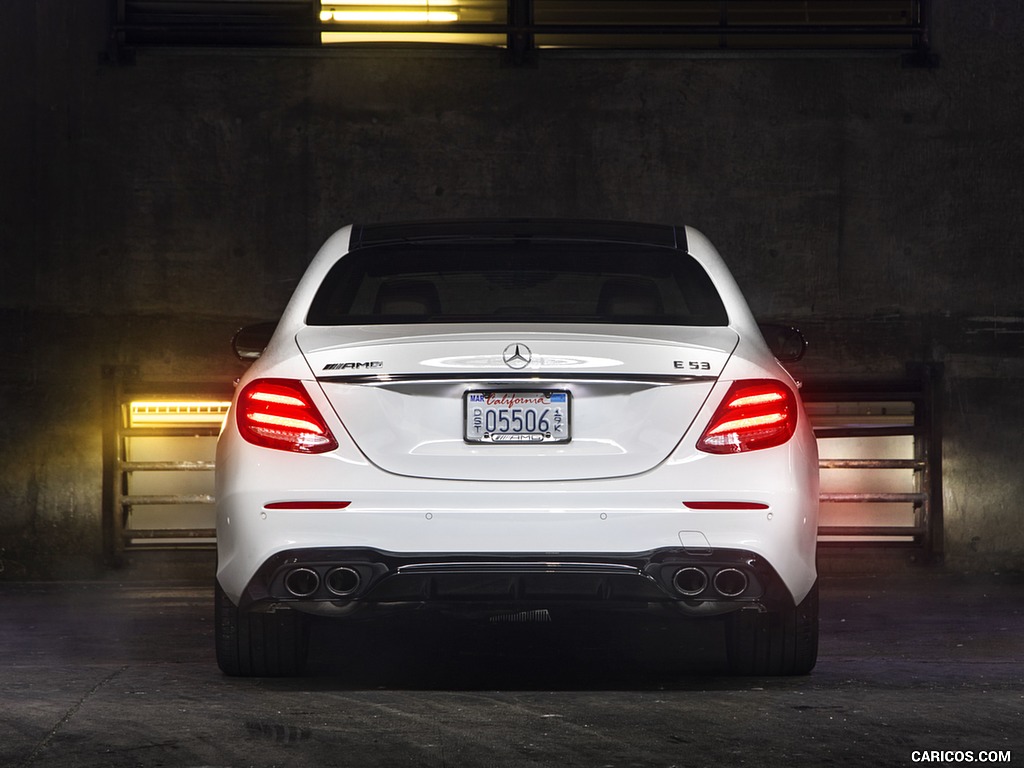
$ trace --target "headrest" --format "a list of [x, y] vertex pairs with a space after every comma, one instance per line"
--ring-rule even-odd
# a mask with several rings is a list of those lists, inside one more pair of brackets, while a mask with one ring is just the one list
[[647, 317], [660, 316], [664, 311], [658, 287], [652, 280], [645, 278], [611, 278], [605, 282], [600, 293], [598, 304], [598, 314], [602, 316], [640, 316]]
[[427, 280], [394, 279], [383, 283], [379, 288], [375, 303], [374, 313], [378, 315], [432, 316], [440, 313], [440, 304], [436, 286]]

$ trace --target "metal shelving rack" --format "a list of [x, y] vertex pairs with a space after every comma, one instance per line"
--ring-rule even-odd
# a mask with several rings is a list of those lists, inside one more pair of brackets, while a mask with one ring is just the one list
[[821, 502], [855, 506], [859, 504], [896, 504], [913, 505], [913, 521], [911, 525], [876, 525], [853, 522], [847, 525], [822, 525], [819, 530], [822, 546], [895, 546], [916, 550], [929, 562], [941, 559], [943, 551], [942, 460], [941, 398], [942, 386], [942, 366], [937, 364], [923, 366], [908, 378], [899, 380], [831, 381], [809, 381], [804, 383], [800, 393], [812, 414], [815, 404], [831, 403], [864, 404], [902, 403], [907, 405], [904, 419], [864, 419], [862, 414], [852, 414], [844, 424], [815, 425], [815, 433], [820, 442], [832, 438], [850, 438], [909, 437], [913, 438], [913, 455], [903, 458], [822, 458], [819, 463], [821, 470], [908, 470], [913, 473], [913, 490], [902, 492], [881, 491], [822, 492]]
[[221, 429], [217, 418], [224, 414], [210, 411], [201, 414], [210, 423], [133, 425], [129, 405], [135, 401], [206, 401], [224, 404], [231, 400], [231, 390], [221, 382], [187, 382], [139, 383], [133, 375], [134, 369], [110, 369], [104, 371], [108, 386], [106, 425], [104, 431], [104, 547], [107, 560], [113, 564], [119, 564], [127, 550], [146, 549], [206, 549], [215, 546], [215, 531], [213, 527], [161, 525], [147, 526], [134, 525], [133, 521], [161, 508], [168, 509], [176, 505], [214, 505], [213, 493], [176, 492], [160, 493], [132, 492], [132, 478], [151, 473], [212, 474], [215, 468], [213, 460], [167, 457], [156, 460], [136, 460], [131, 457], [129, 448], [132, 438], [200, 438], [215, 439]]

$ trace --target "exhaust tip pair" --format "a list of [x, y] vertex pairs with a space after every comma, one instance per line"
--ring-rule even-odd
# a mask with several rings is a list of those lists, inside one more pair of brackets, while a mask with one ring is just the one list
[[310, 598], [319, 590], [322, 582], [328, 593], [337, 597], [349, 597], [358, 590], [362, 580], [360, 574], [355, 569], [345, 566], [334, 567], [327, 571], [321, 580], [321, 574], [315, 569], [304, 566], [293, 568], [286, 573], [283, 580], [283, 585], [288, 594], [296, 598]]
[[689, 566], [676, 571], [672, 579], [672, 583], [677, 592], [686, 597], [696, 597], [707, 592], [709, 585], [717, 597], [734, 598], [741, 596], [746, 591], [749, 584], [749, 578], [739, 569], [728, 567], [715, 570], [711, 578], [704, 569], [693, 566]]

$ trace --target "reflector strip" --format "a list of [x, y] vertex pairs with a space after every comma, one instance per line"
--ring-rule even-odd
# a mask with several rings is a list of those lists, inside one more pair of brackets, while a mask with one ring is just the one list
[[769, 508], [768, 504], [757, 502], [727, 501], [683, 501], [683, 505], [690, 509], [697, 510], [764, 510]]
[[276, 502], [265, 504], [264, 508], [270, 510], [336, 510], [345, 509], [352, 503], [348, 501], [286, 501], [284, 502]]

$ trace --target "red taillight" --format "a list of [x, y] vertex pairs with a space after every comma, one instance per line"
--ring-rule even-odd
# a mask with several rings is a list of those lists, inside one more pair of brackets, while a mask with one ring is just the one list
[[783, 444], [791, 438], [795, 430], [798, 411], [795, 395], [789, 388], [780, 382], [772, 380], [748, 380], [733, 383], [697, 444], [699, 450], [716, 454], [734, 453], [769, 448]]
[[239, 395], [236, 412], [238, 430], [247, 441], [265, 447], [303, 453], [321, 453], [333, 450], [339, 446], [301, 382], [281, 379], [263, 379], [250, 382]]

